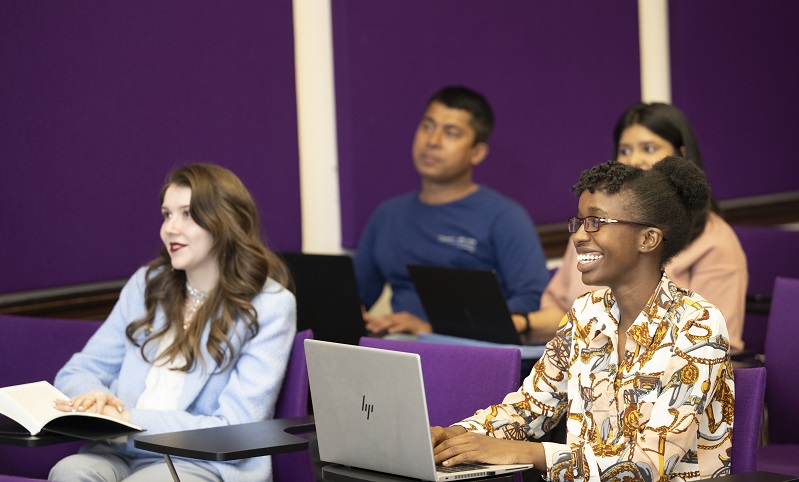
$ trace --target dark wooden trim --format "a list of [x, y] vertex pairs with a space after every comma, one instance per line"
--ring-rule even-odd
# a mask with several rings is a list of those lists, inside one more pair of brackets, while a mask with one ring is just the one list
[[10, 314], [49, 317], [94, 320], [102, 320], [107, 317], [119, 297], [119, 293], [126, 280], [115, 280], [110, 281], [6, 294], [0, 294], [0, 314]]
[[799, 222], [799, 191], [781, 193], [720, 201], [721, 215], [730, 224], [757, 225], [779, 225]]
[[570, 235], [567, 230], [565, 219], [562, 223], [539, 225], [537, 227], [538, 234], [544, 250], [544, 253], [547, 259], [558, 258], [562, 257], [569, 239]]
[[[94, 319], [105, 319], [115, 304], [125, 280], [112, 281], [6, 294], [0, 294], [0, 313], [63, 318]], [[721, 214], [730, 224], [761, 225], [775, 225], [799, 222], [799, 191], [733, 199], [720, 202]], [[569, 238], [565, 222], [538, 225], [538, 232], [547, 258], [558, 258], [562, 256]]]

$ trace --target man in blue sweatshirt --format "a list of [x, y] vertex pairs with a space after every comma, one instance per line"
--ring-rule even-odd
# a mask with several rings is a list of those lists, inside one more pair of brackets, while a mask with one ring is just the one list
[[533, 223], [523, 207], [493, 190], [473, 182], [473, 169], [485, 159], [489, 150], [487, 142], [493, 127], [493, 111], [482, 95], [464, 87], [450, 86], [439, 91], [429, 100], [416, 132], [412, 149], [414, 164], [421, 178], [421, 189], [389, 200], [381, 204], [373, 214], [359, 240], [354, 261], [361, 299], [365, 308], [371, 307], [381, 293], [386, 282], [392, 289], [392, 313], [378, 318], [365, 315], [366, 328], [373, 333], [422, 333], [432, 331], [407, 269], [407, 264], [416, 264], [492, 270], [496, 272], [511, 311], [525, 313], [538, 309], [541, 295], [550, 277], [545, 265], [545, 257]]

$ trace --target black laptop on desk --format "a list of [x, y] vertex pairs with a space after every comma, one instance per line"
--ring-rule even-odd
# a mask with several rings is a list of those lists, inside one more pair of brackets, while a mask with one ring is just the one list
[[357, 345], [361, 336], [366, 334], [352, 258], [345, 255], [327, 255], [283, 252], [278, 254], [286, 263], [292, 275], [297, 305], [297, 330], [301, 331], [309, 328], [313, 330], [315, 339]]
[[408, 264], [408, 270], [432, 328], [435, 333], [504, 344], [522, 345], [522, 341], [514, 326], [506, 300], [496, 275], [493, 271]]

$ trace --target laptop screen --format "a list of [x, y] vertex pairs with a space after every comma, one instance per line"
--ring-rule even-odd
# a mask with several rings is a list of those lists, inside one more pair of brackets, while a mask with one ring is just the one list
[[281, 253], [280, 255], [287, 265], [292, 275], [297, 305], [297, 331], [312, 328], [315, 339], [351, 344], [357, 344], [361, 336], [366, 334], [365, 325], [363, 320], [352, 259], [345, 255], [330, 255], [295, 253]]
[[496, 275], [493, 271], [408, 264], [408, 269], [429, 321], [435, 333], [498, 343], [521, 345], [521, 340], [513, 324], [506, 300]]
[[419, 355], [378, 349], [306, 340], [305, 345], [320, 458], [324, 461], [427, 480], [435, 480], [435, 470]]

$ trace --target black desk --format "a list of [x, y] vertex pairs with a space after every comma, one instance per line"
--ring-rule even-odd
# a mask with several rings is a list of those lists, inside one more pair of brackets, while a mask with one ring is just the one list
[[305, 450], [309, 445], [307, 440], [294, 434], [314, 431], [314, 416], [301, 417], [269, 420], [250, 423], [151, 435], [142, 435], [134, 437], [134, 446], [140, 449], [163, 454], [174, 480], [179, 482], [179, 478], [169, 456], [176, 456], [213, 461], [226, 461]]
[[30, 435], [19, 425], [3, 416], [0, 416], [0, 445], [27, 447], [37, 447], [57, 444], [79, 440], [78, 438], [53, 433], [45, 432], [39, 435]]
[[292, 433], [302, 433], [313, 429], [313, 416], [292, 418], [276, 419], [250, 423], [151, 435], [134, 436], [134, 446], [140, 449], [163, 454], [212, 461], [225, 461], [304, 450], [308, 447], [308, 441]]
[[38, 447], [63, 443], [80, 440], [80, 439], [63, 435], [46, 433], [40, 436], [5, 434], [0, 434], [0, 445], [27, 447]]
[[[141, 449], [169, 455], [215, 461], [222, 461], [305, 450], [308, 446], [308, 441], [294, 434], [309, 432], [314, 430], [314, 421], [312, 416], [270, 420], [252, 423], [153, 435], [142, 435], [134, 437], [134, 446]], [[4, 432], [0, 423], [0, 445], [28, 447], [37, 447], [82, 440], [75, 437], [46, 432], [33, 436], [28, 434]]]

